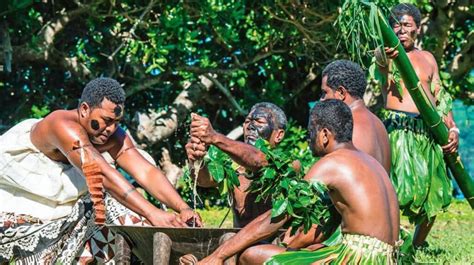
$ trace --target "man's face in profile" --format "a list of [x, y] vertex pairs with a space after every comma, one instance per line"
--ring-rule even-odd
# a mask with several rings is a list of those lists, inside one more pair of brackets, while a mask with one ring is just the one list
[[321, 142], [320, 135], [321, 131], [318, 132], [318, 129], [315, 121], [310, 121], [308, 125], [308, 141], [312, 154], [317, 157], [321, 157], [325, 155], [324, 146]]

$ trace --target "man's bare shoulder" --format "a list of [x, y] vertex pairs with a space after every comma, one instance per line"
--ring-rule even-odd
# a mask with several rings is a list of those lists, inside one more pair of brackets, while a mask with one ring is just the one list
[[432, 66], [437, 66], [437, 62], [434, 56], [431, 52], [424, 50], [414, 50], [416, 51], [412, 52], [410, 56], [409, 56], [412, 63], [422, 66], [426, 66], [426, 64], [428, 64]]
[[57, 110], [52, 112], [44, 118], [41, 122], [42, 123], [52, 126], [70, 125], [77, 124], [79, 127], [80, 125], [77, 120], [77, 115], [74, 115], [74, 112], [70, 110]]
[[66, 140], [66, 142], [69, 137], [71, 141], [84, 138], [87, 138], [87, 134], [84, 129], [78, 121], [77, 114], [74, 110], [57, 110], [47, 115], [43, 120], [39, 122], [36, 129], [34, 133], [42, 135], [48, 135], [51, 141], [56, 142], [56, 140], [62, 139], [62, 141]]
[[327, 185], [331, 186], [332, 183], [336, 183], [341, 177], [345, 177], [347, 172], [351, 170], [351, 167], [348, 163], [354, 155], [355, 151], [351, 151], [345, 152], [337, 151], [339, 152], [334, 152], [323, 157], [317, 162], [313, 165], [304, 178], [308, 181], [316, 180], [321, 181]]

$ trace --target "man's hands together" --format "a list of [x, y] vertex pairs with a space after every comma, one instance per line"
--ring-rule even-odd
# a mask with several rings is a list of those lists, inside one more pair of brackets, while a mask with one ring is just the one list
[[200, 116], [192, 112], [191, 117], [192, 119], [190, 129], [190, 139], [185, 147], [188, 158], [191, 162], [202, 158], [205, 154], [208, 146], [213, 143], [214, 139], [217, 134], [213, 128], [210, 122], [207, 118]]

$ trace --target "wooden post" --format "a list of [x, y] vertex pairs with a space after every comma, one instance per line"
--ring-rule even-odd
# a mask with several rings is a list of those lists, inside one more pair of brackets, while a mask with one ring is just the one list
[[118, 265], [128, 265], [130, 264], [131, 256], [131, 252], [130, 247], [125, 239], [122, 235], [118, 234], [116, 234], [115, 239], [116, 252], [114, 258], [115, 263]]
[[[226, 241], [233, 237], [236, 233], [230, 232], [222, 235], [219, 240], [219, 246], [221, 245]], [[237, 255], [235, 255], [229, 258], [224, 261], [224, 265], [236, 265], [237, 263]]]
[[153, 264], [156, 265], [165, 265], [169, 264], [171, 253], [172, 240], [164, 233], [160, 232], [158, 232], [154, 234], [153, 239]]

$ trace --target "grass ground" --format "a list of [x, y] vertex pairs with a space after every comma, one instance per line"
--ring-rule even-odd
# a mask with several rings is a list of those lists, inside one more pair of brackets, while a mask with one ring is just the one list
[[[417, 251], [416, 256], [417, 263], [422, 264], [474, 264], [474, 212], [470, 207], [466, 201], [454, 201], [447, 211], [439, 215], [431, 232], [427, 240], [429, 245], [425, 248]], [[212, 209], [202, 210], [200, 212], [206, 227], [218, 227], [228, 210], [227, 208], [210, 208]], [[230, 212], [224, 221], [222, 228], [228, 228], [232, 227], [232, 212]], [[410, 231], [414, 231], [414, 228], [406, 219], [402, 218], [402, 225]]]

